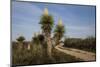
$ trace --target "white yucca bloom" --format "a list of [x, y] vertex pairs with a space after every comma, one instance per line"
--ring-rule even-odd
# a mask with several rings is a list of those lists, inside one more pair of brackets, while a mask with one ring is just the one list
[[61, 26], [63, 25], [62, 22], [61, 18], [59, 18], [58, 25]]
[[44, 15], [48, 15], [48, 9], [46, 8], [44, 8]]

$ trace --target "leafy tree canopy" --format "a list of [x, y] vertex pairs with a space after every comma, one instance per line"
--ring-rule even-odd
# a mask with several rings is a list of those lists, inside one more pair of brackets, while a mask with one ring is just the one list
[[21, 36], [16, 39], [16, 40], [20, 42], [23, 42], [25, 40], [24, 36]]

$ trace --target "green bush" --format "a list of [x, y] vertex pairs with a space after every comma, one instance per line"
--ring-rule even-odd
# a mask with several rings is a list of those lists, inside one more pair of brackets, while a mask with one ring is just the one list
[[80, 49], [93, 52], [96, 52], [96, 39], [92, 37], [89, 37], [85, 39], [73, 38], [66, 38], [64, 42], [64, 46], [67, 47]]

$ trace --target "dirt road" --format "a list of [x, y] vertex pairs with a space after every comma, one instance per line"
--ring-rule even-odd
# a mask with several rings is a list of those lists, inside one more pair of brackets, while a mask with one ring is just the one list
[[76, 56], [75, 57], [83, 60], [84, 61], [92, 61], [96, 60], [95, 55], [96, 57], [95, 53], [85, 51], [77, 49], [70, 48], [66, 48], [61, 46], [56, 46], [55, 48], [60, 51], [64, 53], [68, 54], [72, 56]]

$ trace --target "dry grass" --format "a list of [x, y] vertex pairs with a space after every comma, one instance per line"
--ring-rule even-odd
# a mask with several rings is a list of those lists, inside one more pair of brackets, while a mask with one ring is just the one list
[[58, 51], [59, 50], [57, 50], [53, 48], [52, 53], [52, 58], [49, 58], [46, 53], [46, 49], [45, 49], [40, 45], [34, 45], [32, 49], [30, 51], [26, 49], [22, 49], [20, 50], [17, 48], [18, 49], [14, 48], [13, 47], [12, 56], [12, 64], [15, 65], [29, 65], [44, 64], [59, 63], [72, 62], [76, 62], [81, 60], [74, 57], [63, 53]]

